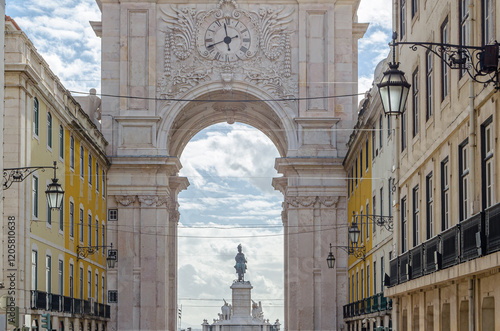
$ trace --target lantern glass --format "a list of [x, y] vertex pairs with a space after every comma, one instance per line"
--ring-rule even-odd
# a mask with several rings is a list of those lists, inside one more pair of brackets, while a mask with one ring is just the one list
[[349, 238], [351, 242], [352, 243], [356, 245], [357, 245], [359, 239], [360, 233], [360, 231], [358, 227], [356, 222], [353, 222], [350, 228], [349, 229]]
[[48, 206], [52, 209], [59, 209], [61, 208], [64, 195], [64, 191], [56, 178], [53, 178], [51, 183], [47, 186], [47, 190], [45, 192], [48, 204]]
[[385, 115], [399, 115], [404, 112], [405, 106], [409, 91], [410, 85], [406, 80], [403, 72], [398, 69], [399, 65], [390, 63], [389, 65], [390, 69], [383, 73], [384, 75], [379, 84], [377, 84], [384, 109]]
[[335, 264], [335, 258], [332, 252], [330, 252], [327, 258], [327, 262], [328, 268], [334, 268]]

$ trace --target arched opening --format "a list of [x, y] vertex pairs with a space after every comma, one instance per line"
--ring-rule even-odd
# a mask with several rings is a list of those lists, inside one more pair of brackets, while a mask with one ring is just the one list
[[270, 138], [251, 126], [237, 122], [231, 125], [224, 123], [214, 124], [198, 132], [184, 132], [185, 136], [192, 136], [189, 143], [185, 143], [180, 159], [183, 167], [178, 175], [188, 178], [190, 185], [187, 190], [180, 193], [178, 198], [180, 215], [178, 230], [178, 305], [181, 328], [198, 328], [205, 318], [212, 324], [213, 319], [219, 319], [224, 300], [231, 304], [231, 285], [237, 278], [234, 267], [238, 244], [242, 244], [248, 267], [244, 279], [252, 284], [252, 299], [257, 303], [261, 300], [264, 319], [270, 319], [271, 325], [277, 319], [283, 322], [283, 229], [281, 216], [283, 196], [271, 186], [272, 178], [278, 176], [274, 166], [274, 159], [279, 156], [278, 148]]
[[463, 300], [460, 302], [459, 319], [459, 329], [460, 331], [464, 331], [469, 329], [469, 301], [467, 300]]
[[481, 324], [481, 329], [484, 330], [495, 330], [495, 306], [494, 297], [486, 297], [484, 298], [483, 299], [482, 305]]

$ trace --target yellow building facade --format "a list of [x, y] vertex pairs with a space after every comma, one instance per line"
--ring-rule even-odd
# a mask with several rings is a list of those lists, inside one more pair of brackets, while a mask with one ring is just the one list
[[[106, 272], [107, 247], [106, 236], [106, 172], [110, 164], [103, 151], [107, 143], [96, 125], [50, 70], [29, 39], [13, 21], [9, 20], [6, 25], [5, 116], [9, 124], [4, 129], [5, 151], [5, 168], [28, 167], [23, 182], [7, 183], [10, 187], [4, 190], [5, 205], [4, 216], [11, 228], [4, 232], [4, 251], [12, 253], [14, 261], [6, 260], [3, 267], [4, 279], [10, 277], [9, 285], [3, 290], [13, 297], [13, 305], [19, 307], [21, 312], [20, 325], [42, 328], [50, 320], [52, 329], [63, 330], [104, 330], [110, 313], [107, 303]], [[62, 210], [51, 210], [46, 203], [45, 190], [54, 175], [53, 170], [36, 167], [51, 167], [55, 161], [57, 168], [56, 177], [65, 191]]]

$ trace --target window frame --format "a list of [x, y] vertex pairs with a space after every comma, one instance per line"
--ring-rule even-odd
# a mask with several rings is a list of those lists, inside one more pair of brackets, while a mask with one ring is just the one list
[[[447, 64], [448, 56], [442, 50], [441, 72], [441, 98], [443, 102], [448, 95], [449, 95], [450, 91], [450, 70]], [[441, 43], [445, 44], [449, 43], [450, 35], [449, 19], [450, 18], [446, 17], [442, 24], [440, 29], [441, 37]]]
[[433, 83], [434, 61], [433, 57], [434, 55], [429, 49], [426, 53], [426, 122], [432, 117], [433, 113], [433, 103], [434, 99], [433, 88], [434, 84]]
[[449, 157], [445, 157], [441, 163], [441, 232], [449, 228], [451, 224], [450, 223], [450, 170]]
[[426, 235], [426, 239], [431, 239], [434, 235], [434, 189], [434, 185], [433, 172], [431, 171], [426, 177], [426, 229], [427, 227]]
[[45, 265], [45, 273], [46, 281], [45, 279], [46, 286], [45, 288], [47, 293], [52, 293], [52, 260], [51, 256], [47, 254], [46, 256]]
[[70, 135], [70, 169], [74, 170], [75, 168], [75, 140], [73, 135]]
[[[494, 140], [493, 116], [491, 116], [481, 124], [481, 191], [482, 209], [486, 209], [494, 204], [494, 189], [495, 191], [494, 182]], [[490, 180], [488, 183], [488, 173], [490, 176]]]
[[407, 23], [406, 18], [406, 0], [400, 0], [400, 31], [401, 39], [405, 38], [406, 32]]
[[413, 247], [415, 247], [419, 245], [420, 241], [420, 198], [419, 185], [416, 185], [413, 189], [413, 243]]
[[50, 112], [47, 112], [47, 148], [50, 150], [52, 150], [53, 143], [52, 138], [52, 129], [53, 123], [52, 116]]
[[65, 131], [63, 126], [61, 125], [59, 125], [59, 158], [62, 160], [64, 160], [64, 139]]
[[39, 200], [38, 202], [39, 196], [39, 179], [37, 175], [33, 175], [32, 178], [32, 214], [35, 219], [37, 219], [39, 215]]
[[74, 238], [74, 210], [75, 212], [74, 206], [74, 202], [70, 201], [69, 204], [69, 234], [70, 238]]
[[[467, 2], [470, 0], [459, 0], [459, 44], [463, 46], [469, 46], [470, 43], [469, 38], [470, 32], [469, 9]], [[466, 68], [466, 64], [459, 64], [460, 68], [459, 73], [459, 78], [462, 78], [467, 72]]]
[[408, 249], [408, 230], [407, 226], [408, 223], [406, 206], [407, 202], [407, 198], [405, 195], [401, 200], [401, 253], [405, 253]]
[[414, 71], [412, 75], [412, 114], [413, 122], [412, 129], [413, 137], [415, 137], [419, 132], [419, 83], [418, 66]]
[[32, 116], [33, 116], [32, 120], [33, 130], [32, 129], [33, 134], [37, 139], [39, 135], [39, 118], [40, 108], [38, 99], [35, 96], [33, 99], [33, 109]]
[[470, 187], [469, 182], [469, 160], [470, 158], [468, 146], [468, 137], [459, 146], [459, 201], [460, 205], [459, 212], [459, 220], [462, 221], [466, 219], [470, 216], [469, 207], [468, 205], [470, 201], [469, 196], [469, 191]]

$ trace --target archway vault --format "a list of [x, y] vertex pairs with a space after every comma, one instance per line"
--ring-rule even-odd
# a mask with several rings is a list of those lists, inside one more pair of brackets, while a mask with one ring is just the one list
[[214, 124], [225, 122], [232, 124], [236, 122], [240, 122], [254, 127], [267, 135], [277, 148], [281, 157], [286, 157], [288, 150], [297, 148], [296, 123], [292, 120], [295, 116], [291, 107], [292, 101], [273, 100], [257, 89], [249, 89], [247, 84], [244, 91], [235, 89], [229, 92], [222, 90], [213, 90], [210, 85], [196, 90], [200, 93], [191, 93], [189, 98], [184, 99], [192, 101], [180, 101], [164, 107], [160, 112], [160, 117], [164, 119], [160, 124], [158, 141], [160, 146], [167, 149], [169, 155], [179, 157], [187, 144], [195, 134], [207, 127]]

